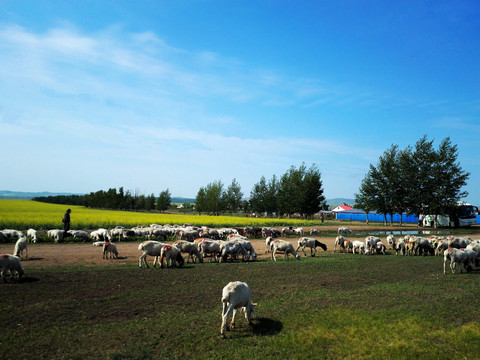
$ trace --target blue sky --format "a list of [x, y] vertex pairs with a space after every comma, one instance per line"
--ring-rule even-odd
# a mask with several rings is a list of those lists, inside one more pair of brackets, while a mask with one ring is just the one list
[[404, 148], [426, 135], [437, 146], [447, 135], [458, 147], [460, 165], [470, 173], [467, 201], [480, 205], [480, 192], [476, 184], [480, 174], [479, 146], [480, 126], [480, 5], [471, 1], [256, 1], [5, 1], [0, 2], [0, 164], [3, 171], [0, 189], [83, 193], [114, 187], [150, 194], [169, 188], [173, 196], [195, 197], [199, 188], [220, 179], [227, 187], [235, 177], [247, 196], [259, 178], [282, 174], [291, 166], [316, 164], [321, 172], [326, 198], [353, 197], [368, 169], [394, 143]]

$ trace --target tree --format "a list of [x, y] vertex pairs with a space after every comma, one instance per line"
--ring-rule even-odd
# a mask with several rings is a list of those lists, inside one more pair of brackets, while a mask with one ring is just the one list
[[262, 213], [266, 211], [266, 200], [268, 189], [266, 180], [264, 176], [262, 176], [259, 182], [254, 185], [251, 191], [250, 196], [250, 206], [251, 210], [257, 213]]
[[225, 209], [225, 193], [223, 189], [223, 183], [219, 180], [213, 182], [208, 184], [204, 187], [200, 188], [197, 194], [196, 203], [196, 209], [199, 213], [204, 212], [210, 212], [214, 214], [218, 214]]
[[355, 207], [360, 209], [366, 212], [366, 223], [368, 224], [369, 220], [368, 219], [368, 215], [372, 210], [376, 209], [376, 198], [377, 194], [374, 180], [373, 179], [372, 169], [370, 169], [360, 185], [359, 192], [355, 194]]
[[241, 200], [243, 196], [240, 185], [235, 178], [232, 181], [231, 185], [227, 188], [225, 196], [226, 207], [232, 212], [236, 214], [241, 205]]
[[171, 201], [171, 195], [168, 188], [167, 189], [161, 192], [160, 193], [156, 203], [156, 209], [160, 211], [164, 211], [168, 209], [170, 207]]
[[200, 214], [203, 212], [207, 211], [206, 191], [207, 190], [203, 187], [201, 187], [198, 192], [196, 198], [195, 207], [196, 211]]

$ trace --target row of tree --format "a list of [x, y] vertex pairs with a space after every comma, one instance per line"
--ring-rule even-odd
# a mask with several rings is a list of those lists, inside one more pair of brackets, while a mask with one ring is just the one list
[[259, 182], [255, 184], [251, 191], [249, 200], [242, 200], [243, 193], [236, 179], [225, 189], [222, 181], [215, 181], [199, 189], [196, 199], [196, 211], [215, 214], [222, 212], [228, 212], [235, 213], [241, 209], [246, 212], [253, 212], [261, 214], [267, 213], [279, 216], [298, 214], [303, 217], [310, 217], [326, 206], [322, 185], [321, 175], [317, 167], [313, 164], [308, 170], [303, 163], [299, 168], [293, 166], [281, 176], [278, 181], [275, 174], [268, 183], [263, 175]]
[[425, 136], [416, 142], [414, 149], [410, 146], [400, 151], [398, 145], [393, 145], [380, 157], [376, 166], [370, 165], [369, 170], [362, 182], [358, 192], [355, 196], [355, 206], [367, 212], [367, 222], [369, 212], [374, 211], [383, 214], [386, 220], [386, 215], [401, 214], [405, 213], [418, 215], [423, 214], [448, 214], [452, 213], [460, 199], [468, 195], [467, 191], [461, 191], [468, 179], [470, 174], [462, 169], [458, 161], [458, 153], [457, 146], [452, 144], [448, 137], [441, 142], [437, 150], [433, 147], [433, 142]]
[[95, 208], [119, 210], [146, 211], [156, 210], [163, 211], [167, 210], [170, 205], [171, 199], [171, 195], [168, 189], [161, 192], [157, 199], [153, 193], [147, 196], [138, 194], [137, 192], [124, 191], [123, 187], [120, 187], [118, 192], [116, 188], [111, 188], [107, 191], [101, 190], [83, 195], [64, 195], [32, 198], [32, 200], [50, 203], [62, 204], [77, 205]]

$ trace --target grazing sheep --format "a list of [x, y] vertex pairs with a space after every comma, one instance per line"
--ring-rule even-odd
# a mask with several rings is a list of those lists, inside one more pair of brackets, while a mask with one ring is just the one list
[[303, 236], [304, 234], [304, 229], [302, 227], [298, 227], [298, 228], [293, 229], [294, 234], [299, 236]]
[[376, 252], [377, 254], [381, 254], [385, 255], [386, 247], [381, 241], [380, 241], [376, 243]]
[[90, 235], [91, 238], [98, 241], [109, 241], [111, 240], [111, 236], [107, 229], [101, 228], [91, 232]]
[[24, 236], [24, 235], [21, 231], [12, 229], [4, 229], [2, 232], [4, 236], [8, 239], [18, 239]]
[[345, 240], [344, 244], [345, 252], [348, 253], [349, 253], [351, 249], [353, 253], [353, 242], [347, 239], [348, 240]]
[[77, 239], [90, 240], [90, 235], [88, 232], [81, 230], [68, 230], [67, 233], [71, 235], [74, 239]]
[[228, 241], [221, 245], [221, 255], [220, 262], [226, 262], [228, 258], [229, 254], [232, 258], [233, 259], [237, 259], [239, 255], [242, 255], [243, 259], [243, 261], [248, 260], [249, 256], [248, 252], [245, 249], [242, 244], [238, 241]]
[[112, 240], [113, 239], [118, 236], [118, 240], [125, 239], [127, 238], [126, 233], [124, 228], [120, 226], [116, 226], [116, 227], [110, 230], [110, 235]]
[[402, 256], [405, 255], [406, 248], [404, 247], [406, 246], [405, 239], [402, 237], [401, 236], [395, 246], [396, 257], [400, 253]]
[[37, 235], [37, 231], [34, 229], [31, 228], [27, 230], [27, 239], [31, 240], [32, 243], [36, 243], [38, 240]]
[[336, 237], [334, 245], [334, 252], [336, 252], [337, 245], [339, 246], [340, 250], [341, 253], [343, 249], [344, 251], [345, 249], [345, 243], [346, 239], [342, 236], [340, 235]]
[[95, 242], [91, 245], [98, 247], [103, 247], [103, 246], [105, 243], [105, 241], [99, 241]]
[[305, 247], [309, 247], [311, 252], [312, 257], [316, 255], [316, 247], [320, 247], [325, 251], [327, 250], [327, 246], [324, 244], [313, 238], [303, 237], [301, 237], [298, 241], [298, 246], [296, 250], [298, 253], [298, 251], [301, 246], [304, 253], [306, 257], [307, 255], [305, 251]]
[[435, 250], [432, 243], [429, 239], [422, 237], [416, 237], [415, 255], [422, 255], [422, 254], [426, 256], [428, 252], [429, 254], [434, 255]]
[[160, 260], [161, 268], [165, 267], [164, 266], [164, 261], [165, 259], [166, 266], [175, 268], [177, 263], [178, 263], [179, 268], [183, 266], [185, 262], [183, 258], [179, 249], [170, 245], [164, 245], [161, 250]]
[[285, 254], [284, 256], [287, 261], [288, 259], [288, 254], [292, 254], [297, 260], [301, 259], [300, 255], [298, 254], [291, 243], [287, 241], [279, 239], [275, 239], [271, 244], [271, 249], [272, 253], [271, 254], [272, 259], [276, 262], [276, 258], [275, 256], [277, 252], [282, 252]]
[[472, 239], [468, 238], [462, 238], [450, 236], [448, 240], [448, 247], [451, 248], [458, 248], [456, 249], [466, 248], [472, 241]]
[[[110, 242], [105, 242], [103, 245], [103, 259], [114, 258], [118, 258], [118, 253], [116, 245]], [[107, 256], [111, 255], [110, 256], [110, 257]]]
[[350, 228], [343, 227], [339, 227], [337, 231], [337, 234], [340, 235], [348, 235], [352, 234], [352, 230], [348, 229]]
[[200, 253], [197, 246], [193, 243], [183, 240], [178, 240], [172, 245], [179, 249], [182, 253], [188, 253], [187, 262], [188, 263], [192, 258], [192, 262], [196, 262], [196, 258], [201, 263], [203, 263], [203, 257]]
[[314, 228], [313, 227], [310, 231], [310, 235], [317, 235], [319, 234], [319, 230]]
[[270, 236], [268, 236], [265, 241], [265, 253], [269, 253], [271, 248], [271, 242], [274, 241], [274, 238]]
[[156, 267], [157, 260], [160, 255], [161, 257], [161, 251], [162, 247], [166, 245], [166, 244], [156, 241], [150, 240], [143, 242], [139, 244], [138, 249], [142, 251], [144, 253], [140, 256], [139, 261], [139, 266], [141, 269], [143, 261], [148, 269], [149, 268], [148, 264], [146, 260], [147, 255], [156, 257], [154, 261], [153, 266]]
[[376, 244], [381, 241], [380, 238], [373, 236], [368, 236], [365, 238], [365, 242], [366, 250], [368, 250], [367, 253], [373, 253], [374, 250], [376, 250]]
[[358, 249], [358, 253], [361, 254], [363, 250], [364, 255], [365, 253], [365, 246], [364, 242], [358, 240], [354, 240], [353, 242], [352, 240], [352, 253], [354, 254], [356, 253], [356, 249]]
[[257, 255], [253, 247], [252, 243], [248, 240], [243, 240], [239, 239], [241, 240], [235, 240], [240, 243], [249, 255], [249, 259], [253, 260], [251, 261], [256, 261], [257, 259]]
[[0, 256], [0, 266], [2, 270], [1, 273], [4, 282], [8, 281], [7, 280], [7, 273], [9, 273], [12, 281], [14, 280], [14, 274], [17, 273], [19, 280], [23, 276], [24, 270], [21, 265], [20, 260], [17, 256], [4, 254]]
[[395, 249], [396, 241], [396, 239], [394, 235], [390, 234], [391, 235], [388, 235], [386, 239], [389, 249]]
[[444, 251], [444, 274], [446, 274], [446, 264], [449, 259], [450, 261], [450, 266], [452, 273], [455, 273], [455, 269], [456, 265], [458, 265], [459, 271], [460, 274], [462, 265], [467, 259], [467, 257], [465, 251], [460, 249], [454, 248], [448, 248], [448, 249]]
[[12, 255], [19, 257], [23, 260], [23, 254], [25, 251], [25, 258], [29, 258], [28, 257], [27, 240], [25, 236], [24, 236], [17, 240], [17, 241], [15, 245], [14, 252], [14, 254]]
[[241, 308], [245, 312], [245, 316], [250, 326], [252, 324], [252, 320], [255, 316], [255, 305], [251, 302], [252, 294], [251, 290], [247, 284], [239, 281], [235, 281], [227, 284], [222, 291], [222, 317], [221, 334], [222, 338], [226, 338], [225, 332], [229, 330], [228, 321], [231, 314], [232, 318], [230, 326], [233, 330], [235, 326], [235, 318], [237, 309]]
[[47, 236], [55, 241], [55, 243], [58, 243], [63, 241], [64, 237], [64, 230], [57, 229], [47, 230]]
[[217, 260], [217, 255], [220, 255], [222, 250], [221, 249], [221, 242], [219, 241], [214, 240], [210, 239], [203, 239], [202, 241], [198, 243], [198, 248], [200, 252], [204, 258], [208, 255], [213, 256], [215, 263]]
[[289, 236], [290, 235], [293, 233], [293, 227], [283, 227], [281, 231], [281, 235]]

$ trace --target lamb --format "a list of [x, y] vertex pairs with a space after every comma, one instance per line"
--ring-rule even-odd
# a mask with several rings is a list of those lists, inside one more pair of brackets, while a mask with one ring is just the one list
[[334, 245], [334, 252], [336, 252], [337, 245], [339, 245], [341, 253], [342, 249], [345, 250], [345, 243], [346, 239], [342, 236], [340, 235], [336, 237]]
[[292, 254], [297, 260], [301, 259], [300, 255], [296, 252], [293, 246], [290, 242], [283, 240], [279, 239], [275, 239], [271, 244], [271, 249], [272, 253], [271, 254], [272, 258], [276, 263], [276, 258], [275, 256], [277, 252], [277, 251], [284, 252], [285, 256], [284, 256], [287, 261], [288, 259], [288, 254]]
[[232, 318], [230, 326], [233, 330], [235, 326], [235, 318], [237, 309], [242, 308], [249, 325], [252, 325], [252, 320], [255, 316], [255, 306], [252, 302], [252, 293], [250, 288], [246, 283], [238, 281], [227, 283], [227, 285], [222, 289], [222, 317], [221, 334], [222, 338], [226, 338], [225, 332], [229, 330], [228, 321], [231, 314]]
[[179, 268], [183, 266], [185, 262], [181, 254], [179, 249], [170, 245], [164, 245], [161, 249], [161, 255], [160, 260], [161, 268], [164, 268], [164, 261], [165, 259], [166, 266], [175, 268], [178, 261]]
[[24, 236], [17, 240], [17, 241], [15, 245], [14, 252], [14, 254], [12, 255], [19, 257], [23, 260], [23, 252], [25, 252], [25, 257], [28, 258], [27, 240], [25, 236]]
[[324, 244], [313, 238], [303, 237], [301, 237], [298, 241], [298, 246], [296, 250], [298, 253], [298, 251], [301, 246], [304, 253], [306, 257], [305, 247], [309, 247], [311, 252], [312, 257], [316, 255], [316, 247], [320, 247], [325, 251], [327, 250], [327, 246]]
[[346, 253], [349, 253], [351, 249], [353, 253], [353, 242], [347, 239], [346, 239], [344, 243], [344, 249]]
[[193, 262], [197, 261], [196, 260], [197, 258], [200, 263], [203, 263], [203, 257], [200, 253], [197, 246], [193, 243], [183, 240], [177, 240], [173, 245], [183, 253], [188, 253], [187, 262], [189, 262], [191, 257]]
[[38, 240], [37, 235], [37, 231], [34, 229], [31, 228], [27, 230], [27, 239], [30, 239], [32, 243], [36, 243]]
[[149, 268], [148, 264], [146, 260], [147, 255], [154, 256], [155, 258], [153, 265], [155, 268], [159, 256], [161, 256], [161, 251], [162, 247], [166, 245], [166, 244], [156, 241], [150, 240], [143, 242], [139, 244], [138, 249], [142, 251], [144, 253], [140, 256], [139, 261], [139, 266], [141, 269], [142, 265], [142, 261], [144, 262], [147, 268]]
[[319, 230], [314, 228], [313, 227], [310, 231], [310, 235], [317, 235], [319, 234]]
[[337, 231], [338, 235], [348, 235], [352, 234], [352, 230], [348, 229], [350, 228], [343, 227], [339, 227]]
[[462, 238], [450, 236], [448, 240], [448, 247], [460, 249], [462, 248], [466, 248], [472, 241], [471, 239], [467, 238]]
[[361, 254], [363, 250], [364, 255], [365, 253], [365, 246], [364, 242], [358, 240], [354, 240], [352, 243], [352, 253], [354, 254], [356, 253], [356, 249], [358, 249], [358, 253]]
[[103, 245], [103, 259], [108, 259], [108, 255], [110, 255], [110, 260], [112, 257], [117, 258], [118, 258], [118, 253], [116, 245], [110, 242], [105, 242]]
[[10, 273], [10, 278], [13, 282], [14, 278], [14, 274], [17, 273], [19, 280], [23, 276], [24, 270], [21, 265], [20, 260], [17, 256], [4, 254], [0, 256], [0, 266], [2, 270], [1, 273], [4, 282], [8, 281], [7, 280], [7, 273]]

